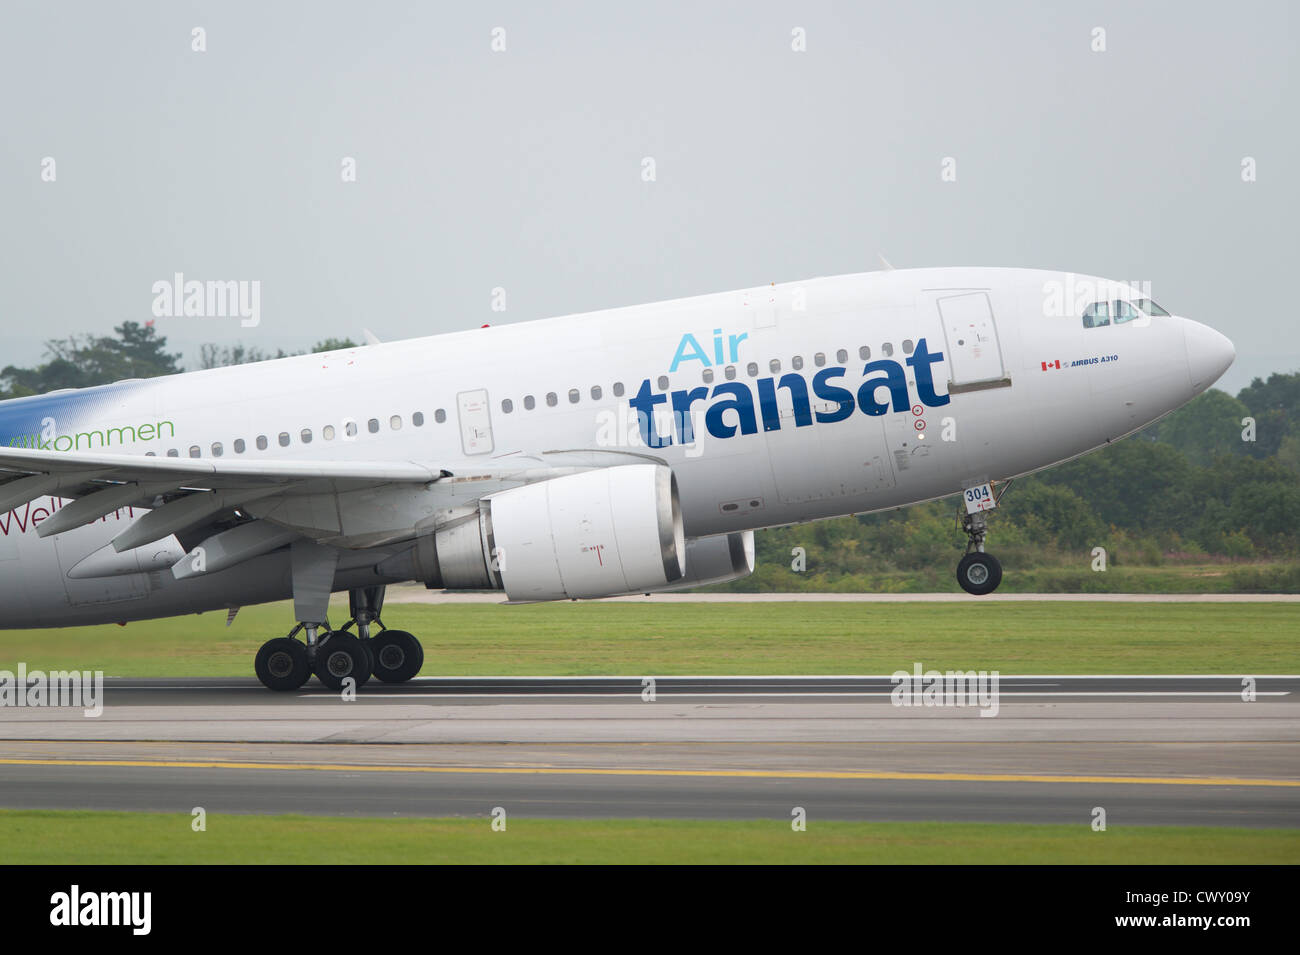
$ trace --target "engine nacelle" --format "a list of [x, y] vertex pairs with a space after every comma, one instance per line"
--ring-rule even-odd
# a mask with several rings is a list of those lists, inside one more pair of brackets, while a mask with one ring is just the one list
[[755, 542], [752, 530], [688, 539], [686, 543], [686, 573], [678, 582], [657, 589], [657, 592], [674, 591], [733, 581], [750, 575], [755, 569]]
[[494, 494], [480, 502], [477, 514], [438, 529], [431, 539], [420, 540], [407, 559], [414, 561], [416, 574], [432, 587], [451, 589], [503, 589], [513, 602], [602, 597], [625, 593], [661, 590], [685, 578], [687, 550], [675, 480], [670, 469], [663, 465], [639, 464], [597, 469], [547, 480]]

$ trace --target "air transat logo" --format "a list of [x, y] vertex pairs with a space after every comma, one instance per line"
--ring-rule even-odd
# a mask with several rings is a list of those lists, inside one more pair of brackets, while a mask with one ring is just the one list
[[[841, 382], [848, 374], [847, 366], [827, 366], [809, 378], [798, 372], [756, 379], [751, 383], [725, 381], [714, 385], [660, 392], [646, 378], [628, 404], [637, 414], [642, 441], [651, 448], [693, 443], [696, 418], [691, 406], [705, 402], [704, 425], [711, 437], [722, 439], [758, 433], [760, 420], [764, 433], [782, 428], [777, 396], [780, 388], [788, 390], [795, 428], [846, 421], [857, 409], [870, 416], [910, 412], [912, 405], [905, 366], [889, 358], [866, 362], [861, 383]], [[914, 372], [917, 397], [923, 406], [940, 407], [949, 404], [950, 396], [935, 394], [933, 366], [943, 361], [943, 352], [931, 352], [923, 337], [905, 363]], [[669, 435], [660, 435], [654, 416], [658, 405], [669, 406], [674, 424]]]

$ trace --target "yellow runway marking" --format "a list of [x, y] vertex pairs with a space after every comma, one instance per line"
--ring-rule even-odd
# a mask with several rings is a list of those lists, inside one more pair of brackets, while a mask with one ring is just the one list
[[410, 766], [208, 761], [33, 759], [0, 758], [0, 765], [258, 770], [291, 771], [533, 775], [612, 776], [787, 779], [895, 780], [928, 781], [1077, 783], [1108, 784], [1290, 787], [1300, 787], [1300, 780], [1229, 777], [1151, 777], [948, 773], [703, 769], [699, 770], [542, 767]]

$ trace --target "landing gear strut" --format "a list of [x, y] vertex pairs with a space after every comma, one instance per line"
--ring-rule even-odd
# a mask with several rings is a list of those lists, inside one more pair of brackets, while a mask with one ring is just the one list
[[[338, 630], [332, 630], [326, 619], [319, 623], [299, 622], [287, 636], [270, 640], [258, 651], [254, 669], [262, 684], [273, 690], [294, 690], [302, 687], [314, 672], [323, 685], [332, 690], [342, 690], [350, 677], [357, 688], [366, 683], [371, 675], [386, 683], [401, 683], [409, 680], [419, 673], [424, 661], [424, 651], [418, 640], [409, 632], [385, 629], [380, 617], [385, 587], [354, 588], [349, 594], [351, 619]], [[371, 626], [377, 623], [382, 631], [372, 638]], [[305, 644], [296, 638], [300, 632], [304, 634]]]
[[[959, 513], [959, 525], [968, 538], [966, 552], [959, 562], [956, 572], [957, 581], [964, 591], [973, 595], [987, 595], [996, 590], [1002, 580], [1002, 570], [1000, 562], [990, 554], [985, 552], [985, 541], [987, 534], [987, 513], [984, 509], [971, 511], [966, 507], [967, 513]], [[995, 507], [1010, 486], [1009, 480], [995, 497], [991, 507]]]
[[[415, 676], [422, 667], [424, 656], [422, 647], [417, 639], [408, 632], [386, 629], [380, 617], [385, 591], [384, 586], [356, 589], [350, 592], [350, 611], [352, 618], [342, 629], [346, 632], [355, 622], [360, 642], [370, 657], [370, 670], [377, 679], [387, 683], [405, 682]], [[381, 630], [377, 636], [371, 637], [371, 624], [378, 624]]]

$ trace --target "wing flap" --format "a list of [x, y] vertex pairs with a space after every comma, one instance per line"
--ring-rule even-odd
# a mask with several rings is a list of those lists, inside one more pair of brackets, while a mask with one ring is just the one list
[[163, 538], [215, 516], [222, 511], [255, 500], [274, 498], [312, 502], [350, 492], [379, 492], [386, 487], [416, 490], [449, 474], [445, 471], [412, 461], [344, 461], [185, 459], [133, 455], [71, 453], [23, 448], [1, 448], [0, 453], [0, 481], [8, 474], [9, 480], [0, 483], [0, 513], [49, 494], [72, 499], [38, 526], [37, 534], [47, 537], [73, 530], [127, 505], [154, 508], [115, 538], [113, 547], [120, 552]]

